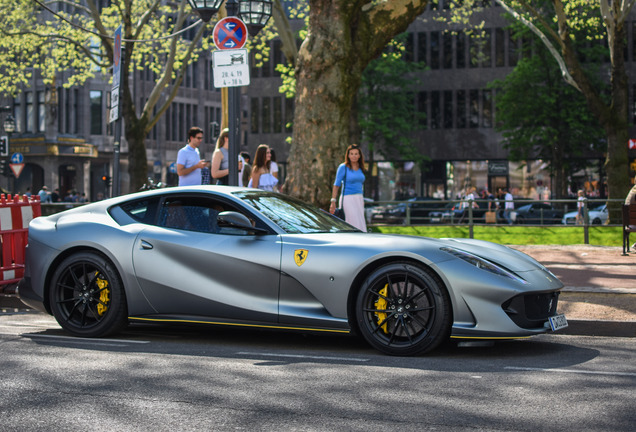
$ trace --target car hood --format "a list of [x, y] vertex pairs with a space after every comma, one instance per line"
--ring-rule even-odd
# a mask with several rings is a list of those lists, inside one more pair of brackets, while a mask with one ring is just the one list
[[478, 256], [515, 272], [531, 271], [539, 269], [546, 270], [544, 266], [526, 254], [509, 247], [487, 241], [461, 238], [434, 238], [404, 235], [365, 233], [337, 233], [339, 234], [302, 235], [307, 245], [322, 245], [339, 246], [354, 249], [359, 253], [363, 252], [371, 258], [387, 254], [393, 255], [402, 253], [406, 257], [410, 256], [428, 263], [437, 263], [457, 259], [454, 255], [444, 251], [442, 248], [455, 248]]

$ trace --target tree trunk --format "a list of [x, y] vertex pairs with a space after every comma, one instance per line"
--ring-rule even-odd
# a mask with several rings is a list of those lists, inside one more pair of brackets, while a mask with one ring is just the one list
[[421, 14], [426, 6], [427, 0], [393, 0], [389, 2], [369, 2], [365, 0], [310, 0], [309, 32], [299, 51], [295, 73], [296, 77], [296, 101], [294, 124], [285, 192], [323, 207], [328, 206], [337, 166], [343, 162], [345, 149], [351, 142], [350, 133], [357, 128], [351, 126], [352, 108], [361, 82], [362, 72], [371, 60], [376, 57], [394, 36], [406, 30], [409, 24]]
[[130, 115], [126, 115], [126, 130], [125, 134], [128, 145], [128, 162], [129, 160], [128, 170], [130, 178], [130, 192], [137, 191], [143, 184], [147, 182], [148, 172], [148, 167], [145, 142], [147, 134], [144, 118], [140, 119]]

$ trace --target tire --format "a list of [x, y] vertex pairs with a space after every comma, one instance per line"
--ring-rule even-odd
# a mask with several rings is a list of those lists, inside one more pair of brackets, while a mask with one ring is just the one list
[[357, 295], [356, 304], [356, 322], [360, 333], [369, 344], [378, 350], [389, 355], [404, 356], [423, 354], [432, 350], [449, 337], [452, 323], [450, 301], [448, 294], [439, 281], [421, 267], [406, 262], [398, 262], [385, 265], [376, 270], [366, 279]]
[[54, 272], [49, 288], [49, 297], [51, 310], [59, 325], [73, 335], [83, 337], [102, 337], [121, 331], [127, 324], [127, 309], [125, 295], [120, 277], [112, 264], [103, 256], [93, 252], [80, 252], [72, 255], [63, 260]]
[[599, 219], [601, 218], [595, 218], [592, 222], [593, 225], [601, 225], [602, 223], [603, 222]]
[[518, 216], [517, 217], [515, 221], [516, 224], [525, 224], [525, 218], [521, 216], [522, 217]]

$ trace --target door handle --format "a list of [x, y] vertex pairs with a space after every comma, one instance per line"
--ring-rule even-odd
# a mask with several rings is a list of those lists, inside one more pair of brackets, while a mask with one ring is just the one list
[[144, 240], [141, 240], [141, 245], [142, 249], [147, 250], [153, 249], [153, 245], [150, 243]]

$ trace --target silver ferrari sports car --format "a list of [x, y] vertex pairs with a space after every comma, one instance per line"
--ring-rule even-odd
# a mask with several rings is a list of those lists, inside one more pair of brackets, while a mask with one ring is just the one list
[[364, 233], [318, 208], [282, 194], [227, 186], [195, 186], [152, 190], [109, 199], [33, 220], [30, 224], [24, 276], [17, 289], [23, 303], [53, 315], [66, 331], [79, 337], [101, 337], [120, 331], [130, 322], [178, 322], [320, 332], [355, 333], [381, 352], [393, 355], [415, 355], [428, 352], [449, 338], [505, 339], [527, 337], [568, 326], [564, 316], [557, 314], [557, 300], [563, 284], [541, 264], [517, 250], [485, 241], [465, 239], [443, 239]]

